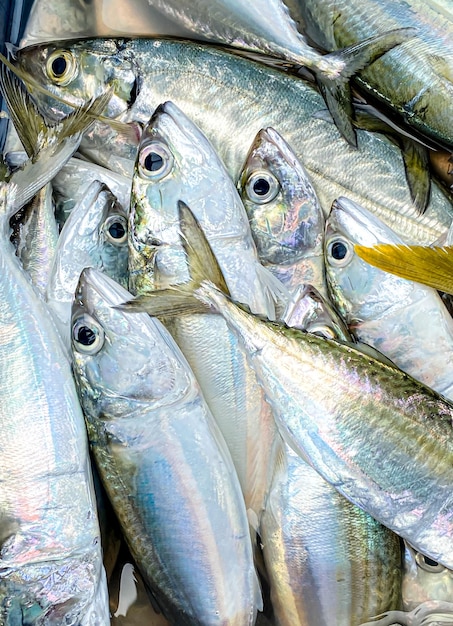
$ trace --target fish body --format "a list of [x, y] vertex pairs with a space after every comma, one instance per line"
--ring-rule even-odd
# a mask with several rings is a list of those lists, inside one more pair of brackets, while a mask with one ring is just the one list
[[327, 290], [325, 279], [323, 249], [324, 215], [308, 176], [291, 148], [274, 128], [260, 130], [251, 147], [239, 181], [239, 190], [250, 221], [250, 225], [260, 260], [291, 291], [308, 282], [326, 296]]
[[298, 7], [303, 23], [302, 31], [320, 46], [330, 51], [358, 42], [364, 38], [402, 24], [416, 28], [416, 36], [409, 42], [405, 42], [362, 71], [356, 79], [358, 85], [397, 115], [416, 132], [429, 136], [449, 150], [453, 148], [453, 134], [450, 121], [453, 113], [451, 99], [453, 84], [453, 17], [447, 3], [425, 2], [421, 0], [410, 0], [406, 2], [389, 2], [385, 0], [374, 0], [366, 5], [345, 0], [328, 2], [316, 0], [304, 1]]
[[310, 625], [357, 625], [384, 611], [399, 608], [401, 592], [401, 551], [399, 538], [345, 498], [287, 445], [285, 445], [285, 459], [276, 469], [262, 518], [260, 533], [266, 567], [270, 579], [272, 604], [279, 626]]
[[23, 267], [29, 275], [38, 292], [44, 299], [48, 283], [49, 276], [58, 238], [58, 229], [55, 217], [51, 183], [42, 188], [27, 207], [19, 225], [18, 252]]
[[[382, 136], [364, 131], [357, 131], [359, 150], [354, 150], [343, 141], [334, 125], [314, 115], [326, 107], [321, 97], [312, 86], [302, 80], [202, 44], [157, 39], [131, 41], [101, 40], [56, 43], [21, 50], [17, 55], [20, 67], [53, 92], [78, 105], [111, 86], [115, 90], [107, 108], [107, 114], [128, 121], [147, 123], [156, 107], [167, 100], [174, 102], [205, 134], [224, 163], [234, 181], [238, 179], [248, 151], [256, 135], [262, 128], [273, 127], [283, 136], [307, 171], [325, 215], [329, 212], [333, 200], [340, 196], [347, 196], [375, 213], [412, 243], [431, 243], [445, 233], [451, 221], [451, 203], [434, 184], [425, 215], [420, 217], [412, 202], [405, 180], [403, 163], [399, 150]], [[61, 116], [63, 111], [56, 102], [37, 95], [41, 106], [54, 115]], [[51, 64], [64, 57], [63, 52], [70, 55], [61, 79], [56, 80]], [[131, 173], [133, 158], [128, 151], [124, 156]], [[104, 142], [98, 155], [110, 156]], [[123, 146], [112, 141], [109, 145], [110, 151]]]
[[452, 439], [451, 435], [453, 408], [444, 398], [396, 368], [383, 363], [347, 345], [291, 329], [286, 329], [258, 319], [239, 308], [208, 283], [203, 283], [196, 293], [200, 299], [219, 310], [245, 346], [259, 378], [264, 386], [280, 431], [288, 443], [343, 495], [383, 524], [410, 542], [417, 550], [448, 567], [453, 564], [451, 470]]
[[0, 524], [1, 533], [0, 622], [6, 626], [21, 624], [58, 626], [63, 623], [103, 626], [109, 625], [107, 588], [100, 544], [100, 536], [84, 420], [69, 365], [61, 348], [59, 338], [44, 306], [21, 267], [4, 229], [1, 247], [0, 323], [2, 338], [0, 356], [1, 381], [0, 438], [1, 467]]
[[145, 314], [136, 315], [113, 308], [131, 295], [101, 272], [87, 269], [82, 274], [73, 309], [73, 363], [87, 422], [89, 437], [103, 482], [127, 538], [132, 555], [170, 623], [184, 625], [219, 624], [253, 626], [260, 601], [260, 593], [253, 564], [252, 549], [244, 503], [230, 455], [205, 403], [190, 368], [174, 342], [159, 322]]
[[70, 323], [72, 302], [81, 271], [86, 267], [98, 267], [125, 287], [128, 282], [128, 249], [127, 244], [128, 216], [106, 185], [95, 180], [88, 188], [84, 197], [72, 211], [61, 232], [57, 244], [46, 292], [46, 301], [54, 316], [65, 345], [70, 346]]
[[449, 364], [453, 364], [453, 321], [440, 296], [434, 289], [395, 276], [368, 264], [355, 254], [354, 244], [370, 246], [378, 243], [401, 244], [401, 240], [384, 224], [366, 210], [345, 198], [341, 198], [333, 204], [331, 214], [327, 220], [325, 248], [327, 273], [333, 301], [357, 340], [373, 346], [388, 357], [400, 368], [448, 398], [453, 400], [453, 379]]

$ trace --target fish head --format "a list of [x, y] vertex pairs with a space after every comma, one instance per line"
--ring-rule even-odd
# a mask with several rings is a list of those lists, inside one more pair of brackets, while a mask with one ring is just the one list
[[404, 544], [404, 563], [403, 568], [402, 591], [403, 608], [407, 611], [411, 611], [415, 609], [424, 602], [433, 600], [438, 601], [450, 601], [453, 596], [453, 571], [417, 551], [405, 541]]
[[147, 407], [155, 408], [175, 402], [181, 396], [186, 394], [190, 383], [184, 361], [173, 341], [159, 321], [143, 313], [132, 313], [115, 307], [131, 299], [131, 294], [103, 273], [88, 267], [81, 274], [72, 308], [72, 346], [73, 366], [81, 395], [83, 407], [90, 407], [88, 413], [102, 419], [133, 413]]
[[252, 232], [261, 261], [265, 264], [291, 265], [306, 257], [315, 255], [322, 256], [324, 229], [324, 216], [316, 195], [306, 172], [291, 148], [273, 127], [259, 131], [249, 151], [239, 181], [240, 194], [248, 215]]
[[[104, 112], [105, 116], [117, 118], [126, 111], [135, 98], [137, 91], [137, 73], [134, 64], [123, 51], [122, 40], [99, 40], [66, 41], [27, 47], [17, 51], [16, 67], [27, 77], [31, 78], [34, 83], [63, 100], [76, 106], [80, 106], [104, 93], [107, 89], [112, 89], [112, 96]], [[55, 121], [72, 112], [74, 108], [33, 87], [33, 95], [45, 115]]]
[[57, 247], [47, 290], [47, 300], [55, 314], [56, 320], [65, 341], [70, 342], [69, 333], [72, 300], [81, 271], [86, 267], [97, 267], [122, 284], [126, 286], [128, 281], [128, 249], [127, 244], [128, 216], [108, 187], [98, 181], [94, 181], [88, 188], [84, 198], [72, 211], [61, 232]]
[[330, 339], [351, 341], [351, 336], [343, 320], [330, 303], [319, 292], [314, 286], [307, 284], [297, 289], [293, 294], [282, 319], [288, 326], [300, 329]]
[[327, 278], [332, 299], [336, 307], [350, 328], [383, 313], [395, 304], [395, 293], [398, 293], [400, 302], [411, 294], [413, 286], [407, 281], [403, 281], [362, 261], [354, 251], [354, 245], [358, 244], [372, 246], [378, 243], [401, 243], [399, 237], [387, 226], [371, 213], [351, 200], [341, 197], [334, 202], [330, 213], [326, 221], [326, 228], [324, 248]]
[[188, 270], [179, 232], [178, 201], [194, 195], [194, 187], [203, 203], [203, 191], [207, 188], [200, 185], [200, 172], [205, 164], [208, 168], [207, 160], [199, 157], [200, 149], [197, 145], [200, 133], [182, 112], [170, 102], [159, 105], [143, 131], [137, 155], [132, 182], [129, 240], [130, 258], [130, 286], [133, 291], [140, 293], [188, 281]]

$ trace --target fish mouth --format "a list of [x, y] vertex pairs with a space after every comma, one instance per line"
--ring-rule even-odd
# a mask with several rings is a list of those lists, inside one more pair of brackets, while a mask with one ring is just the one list
[[72, 310], [72, 318], [79, 315], [82, 311], [92, 314], [95, 299], [94, 294], [104, 301], [108, 306], [113, 307], [120, 305], [133, 297], [130, 293], [115, 281], [102, 272], [92, 267], [88, 267], [83, 270], [80, 275]]
[[404, 243], [391, 229], [368, 210], [351, 200], [342, 196], [333, 201], [331, 215], [328, 219], [328, 223], [326, 227], [326, 238], [331, 235], [340, 232], [342, 233], [355, 244], [371, 246], [381, 243]]

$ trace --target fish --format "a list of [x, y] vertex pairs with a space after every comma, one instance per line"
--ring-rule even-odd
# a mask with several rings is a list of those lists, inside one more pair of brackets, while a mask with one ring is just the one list
[[[8, 238], [7, 221], [8, 207], [3, 206], [0, 248], [1, 279], [0, 286], [0, 323], [2, 339], [0, 353], [1, 387], [0, 419], [1, 423], [0, 451], [2, 460], [0, 472], [2, 487], [0, 498], [0, 623], [5, 624], [49, 624], [76, 623], [82, 626], [106, 626], [110, 625], [106, 576], [103, 568], [99, 526], [89, 458], [86, 429], [70, 367], [44, 303], [39, 297], [21, 267]], [[0, 189], [2, 205], [14, 191], [9, 184]]]
[[277, 622], [281, 626], [329, 625], [346, 626], [358, 624], [381, 612], [399, 608], [402, 576], [400, 538], [346, 499], [289, 446], [285, 445], [284, 454], [276, 466], [260, 527], [260, 535], [266, 567], [270, 579], [272, 603]]
[[292, 149], [275, 129], [267, 128], [259, 131], [251, 147], [239, 179], [238, 186], [243, 203], [248, 215], [251, 229], [261, 263], [271, 271], [292, 292], [302, 284], [309, 283], [327, 297], [323, 249], [324, 215], [308, 176]]
[[[132, 291], [142, 295], [147, 291], [187, 281], [188, 277], [186, 263], [178, 229], [178, 201], [191, 207], [217, 258], [229, 290], [239, 299], [248, 304], [253, 311], [274, 317], [274, 301], [269, 293], [278, 282], [260, 264], [245, 209], [234, 184], [209, 141], [195, 124], [173, 103], [169, 101], [157, 107], [142, 135], [132, 185], [129, 243], [130, 255], [130, 285]], [[269, 287], [264, 281], [270, 281]]]
[[400, 368], [453, 401], [453, 381], [450, 364], [453, 365], [453, 320], [438, 293], [431, 288], [400, 278], [369, 265], [355, 254], [355, 244], [372, 245], [381, 242], [396, 244], [402, 242], [390, 229], [362, 207], [345, 198], [340, 198], [334, 203], [326, 224], [325, 253], [327, 274], [333, 302], [357, 340], [372, 346], [384, 354]]
[[[424, 602], [433, 601], [448, 602], [452, 600], [453, 596], [453, 571], [446, 568], [435, 561], [414, 550], [406, 541], [404, 544], [404, 558], [402, 586], [402, 595], [403, 607], [405, 611], [413, 611]], [[451, 609], [452, 621], [453, 619], [453, 603]]]
[[368, 96], [376, 100], [381, 109], [390, 111], [415, 133], [430, 137], [440, 146], [451, 151], [453, 147], [453, 135], [450, 122], [452, 116], [451, 93], [453, 81], [453, 55], [451, 51], [453, 39], [453, 17], [450, 11], [441, 10], [438, 3], [415, 0], [404, 2], [388, 2], [384, 0], [375, 0], [365, 4], [343, 1], [298, 0], [297, 8], [302, 24], [301, 29], [305, 35], [324, 49], [330, 51], [357, 43], [363, 39], [402, 25], [413, 27], [417, 33], [413, 40], [405, 42], [363, 70], [354, 79], [354, 83]]
[[393, 531], [409, 541], [417, 550], [448, 567], [453, 564], [453, 556], [449, 538], [451, 531], [451, 514], [449, 464], [453, 408], [444, 398], [401, 371], [346, 345], [307, 333], [272, 325], [241, 309], [207, 281], [197, 289], [197, 296], [221, 313], [246, 347], [258, 376], [266, 390], [279, 430], [289, 444], [344, 496]]
[[46, 302], [53, 315], [65, 345], [69, 348], [71, 344], [70, 333], [71, 307], [81, 271], [87, 267], [97, 267], [125, 287], [128, 283], [128, 215], [107, 186], [99, 181], [94, 181], [88, 188], [84, 197], [72, 211], [61, 232], [57, 244], [45, 296]]
[[[404, 167], [398, 148], [380, 135], [357, 130], [359, 150], [353, 149], [344, 142], [333, 124], [313, 116], [325, 107], [323, 99], [311, 85], [301, 79], [200, 43], [155, 39], [126, 41], [102, 39], [54, 43], [26, 48], [17, 52], [16, 65], [40, 85], [78, 106], [111, 88], [114, 92], [104, 113], [124, 122], [147, 124], [155, 108], [169, 99], [184, 112], [205, 134], [224, 163], [233, 181], [237, 181], [248, 151], [258, 131], [270, 126], [276, 129], [293, 148], [311, 180], [325, 215], [329, 213], [333, 199], [345, 195], [375, 213], [410, 243], [431, 244], [447, 231], [452, 219], [451, 202], [436, 184], [432, 184], [431, 197], [425, 214], [420, 217], [405, 182]], [[89, 139], [98, 141], [97, 157], [108, 162], [112, 151], [122, 151], [124, 143], [105, 143], [101, 134], [96, 138], [93, 128]], [[34, 96], [47, 114], [60, 117], [66, 112], [65, 107], [37, 92]], [[136, 155], [128, 149], [123, 154], [130, 175]], [[52, 63], [61, 64], [61, 77], [53, 76]]]
[[17, 253], [22, 262], [22, 266], [28, 274], [41, 297], [45, 298], [51, 268], [57, 244], [59, 234], [54, 212], [54, 206], [52, 198], [52, 187], [49, 182], [23, 210], [19, 219], [17, 213], [14, 217], [15, 222], [14, 229], [18, 231], [17, 242]]
[[253, 563], [252, 548], [246, 512], [238, 480], [227, 448], [201, 394], [194, 376], [179, 349], [159, 321], [144, 314], [133, 314], [117, 309], [116, 305], [131, 296], [126, 290], [98, 270], [88, 268], [82, 271], [72, 310], [73, 366], [86, 418], [89, 438], [102, 480], [119, 519], [133, 557], [165, 616], [171, 623], [185, 625], [218, 623], [251, 626], [261, 605], [261, 595]]
[[452, 279], [453, 263], [453, 246], [418, 246], [387, 244], [382, 243], [372, 246], [356, 245], [354, 248], [357, 255], [369, 264], [385, 271], [409, 280], [418, 282], [449, 294], [453, 294], [453, 283]]
[[[206, 237], [210, 241], [227, 289], [256, 311], [271, 317], [275, 316], [273, 289], [278, 281], [260, 265], [244, 207], [234, 184], [210, 143], [193, 122], [173, 103], [167, 102], [157, 108], [143, 133], [132, 183], [129, 241], [129, 290], [136, 295], [135, 306], [150, 293], [186, 282], [189, 276], [184, 245], [184, 217], [180, 218], [181, 204], [191, 207]], [[267, 471], [274, 444], [275, 425], [270, 408], [241, 348], [221, 317], [208, 315], [201, 306], [201, 312], [163, 321], [189, 362], [230, 450], [237, 471], [253, 526], [258, 526], [267, 484]]]

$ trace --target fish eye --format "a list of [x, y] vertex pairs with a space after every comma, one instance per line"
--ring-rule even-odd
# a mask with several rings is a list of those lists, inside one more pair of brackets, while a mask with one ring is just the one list
[[70, 83], [77, 73], [77, 63], [73, 54], [67, 50], [56, 50], [49, 55], [46, 65], [46, 71], [48, 76], [51, 81], [59, 85], [64, 86]]
[[167, 147], [164, 143], [155, 141], [147, 145], [140, 151], [139, 158], [139, 172], [142, 177], [150, 179], [159, 180], [163, 178], [171, 171], [173, 164], [173, 156]]
[[437, 573], [444, 571], [445, 567], [436, 561], [427, 556], [417, 552], [415, 558], [417, 565], [422, 569], [428, 572]]
[[111, 215], [105, 220], [103, 227], [106, 239], [110, 242], [116, 245], [124, 245], [127, 241], [127, 236], [128, 232], [127, 221], [125, 217], [121, 215]]
[[77, 351], [83, 354], [94, 355], [102, 348], [105, 338], [103, 328], [90, 316], [85, 314], [74, 320], [72, 328], [72, 341]]
[[306, 330], [310, 333], [328, 339], [336, 339], [336, 334], [334, 330], [330, 327], [325, 324], [317, 322], [308, 325]]
[[264, 171], [257, 171], [250, 175], [246, 183], [245, 190], [248, 197], [253, 203], [264, 204], [269, 202], [275, 198], [279, 192], [280, 186], [277, 179], [271, 173]]
[[327, 246], [327, 253], [329, 261], [332, 265], [340, 266], [344, 266], [348, 264], [351, 260], [353, 256], [353, 248], [350, 243], [350, 242], [343, 238], [337, 237], [329, 242]]

